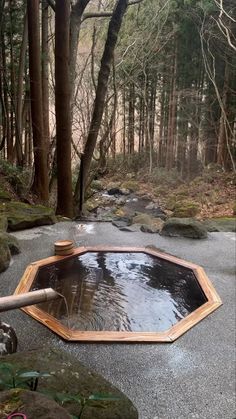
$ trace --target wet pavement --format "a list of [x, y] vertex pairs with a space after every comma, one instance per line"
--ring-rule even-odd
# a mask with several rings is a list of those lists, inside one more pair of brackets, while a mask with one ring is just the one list
[[235, 233], [211, 233], [207, 240], [198, 240], [162, 237], [157, 234], [121, 232], [109, 223], [98, 223], [86, 225], [71, 223], [60, 223], [53, 226], [47, 226], [15, 233], [21, 244], [22, 254], [14, 257], [9, 269], [0, 275], [0, 295], [7, 295], [13, 293], [27, 265], [33, 261], [52, 255], [54, 240], [72, 238], [80, 245], [87, 245], [140, 246], [153, 245], [162, 250], [202, 266], [213, 283], [223, 301], [223, 306], [209, 316], [172, 344], [96, 344], [66, 343], [43, 326], [19, 310], [1, 314], [1, 319], [11, 324], [17, 332], [19, 343], [19, 351], [37, 348], [48, 345], [66, 350], [89, 367], [100, 373], [128, 396], [138, 408], [141, 419], [235, 419], [235, 282]]

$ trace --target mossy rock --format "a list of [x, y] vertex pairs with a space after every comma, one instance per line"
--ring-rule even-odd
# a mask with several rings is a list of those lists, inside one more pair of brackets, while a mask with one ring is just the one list
[[135, 181], [131, 180], [130, 180], [123, 182], [121, 186], [121, 189], [126, 189], [130, 191], [131, 192], [136, 192], [139, 188], [139, 183]]
[[20, 246], [18, 241], [17, 238], [12, 235], [5, 232], [1, 232], [0, 230], [0, 245], [3, 244], [7, 245], [9, 248], [11, 255], [15, 255], [20, 253]]
[[183, 218], [194, 217], [200, 212], [200, 209], [198, 204], [194, 202], [186, 200], [182, 200], [184, 201], [177, 202], [174, 204], [173, 211], [173, 217], [179, 218]]
[[236, 232], [236, 217], [219, 217], [217, 218], [213, 218], [205, 220], [203, 223], [208, 232]]
[[152, 217], [149, 215], [145, 213], [141, 213], [133, 217], [133, 223], [137, 224], [148, 225], [152, 225], [153, 223], [153, 217]]
[[98, 180], [93, 180], [91, 184], [91, 189], [98, 191], [102, 191], [104, 189], [103, 186], [102, 182]]
[[161, 231], [160, 234], [165, 236], [174, 237], [183, 237], [197, 239], [202, 239], [207, 238], [207, 231], [203, 224], [193, 219], [189, 218], [170, 218], [165, 222]]
[[7, 219], [5, 215], [1, 215], [0, 213], [0, 232], [2, 231], [6, 231], [7, 229], [8, 224]]
[[6, 191], [0, 188], [0, 202], [3, 201], [10, 201], [11, 199], [11, 195]]
[[50, 225], [56, 223], [56, 219], [53, 209], [40, 205], [31, 205], [16, 201], [0, 203], [0, 216], [2, 215], [6, 217], [8, 222], [8, 229], [11, 231], [15, 231], [34, 227], [44, 225]]
[[[25, 415], [28, 419], [71, 419], [71, 416], [66, 410], [53, 400], [49, 399], [47, 396], [43, 395], [38, 392], [25, 390], [21, 389], [13, 389], [8, 391], [4, 391], [0, 393], [0, 417], [4, 418], [14, 412], [18, 412]], [[6, 415], [1, 417], [1, 414]]]
[[11, 254], [9, 248], [9, 246], [5, 243], [1, 243], [0, 241], [0, 272], [1, 272], [5, 271], [8, 267], [10, 263], [11, 258]]
[[[110, 383], [96, 373], [86, 368], [75, 358], [62, 351], [54, 350], [50, 348], [41, 348], [36, 351], [16, 353], [1, 358], [1, 363], [9, 363], [13, 365], [15, 370], [23, 369], [27, 371], [35, 371], [51, 373], [50, 377], [46, 378], [40, 378], [37, 391], [47, 393], [61, 393], [71, 395], [78, 395], [87, 398], [93, 394], [105, 394], [118, 399], [114, 401], [90, 402], [85, 408], [82, 415], [83, 419], [138, 419], [138, 414], [136, 409], [128, 398]], [[63, 406], [70, 415], [79, 416], [81, 408], [80, 403], [73, 401], [67, 401]], [[30, 419], [35, 419], [42, 416], [36, 416]]]

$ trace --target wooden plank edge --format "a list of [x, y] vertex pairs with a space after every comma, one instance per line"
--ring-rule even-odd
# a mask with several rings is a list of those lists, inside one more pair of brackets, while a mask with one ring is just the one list
[[169, 330], [169, 336], [172, 342], [184, 334], [193, 327], [213, 312], [222, 305], [222, 303], [216, 302], [208, 302], [183, 319], [171, 328]]

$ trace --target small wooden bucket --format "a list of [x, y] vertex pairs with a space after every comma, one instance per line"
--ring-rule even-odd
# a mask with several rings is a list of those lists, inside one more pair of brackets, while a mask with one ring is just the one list
[[74, 245], [73, 241], [67, 240], [60, 240], [54, 243], [55, 256], [56, 255], [65, 256], [73, 254], [74, 249]]

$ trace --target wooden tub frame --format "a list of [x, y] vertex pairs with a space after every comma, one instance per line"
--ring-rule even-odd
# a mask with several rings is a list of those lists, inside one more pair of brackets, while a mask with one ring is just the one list
[[164, 342], [169, 343], [174, 341], [203, 319], [215, 310], [222, 305], [222, 301], [207, 276], [202, 267], [167, 254], [148, 248], [99, 246], [93, 247], [81, 247], [74, 249], [73, 254], [68, 256], [54, 256], [31, 263], [27, 268], [15, 291], [15, 294], [21, 294], [29, 291], [39, 268], [46, 265], [50, 265], [60, 261], [78, 256], [88, 252], [108, 252], [143, 253], [157, 257], [171, 262], [178, 265], [183, 266], [192, 270], [206, 297], [207, 301], [197, 309], [181, 320], [169, 329], [163, 332], [139, 332], [117, 331], [74, 331], [69, 329], [52, 316], [44, 311], [34, 306], [26, 307], [22, 308], [23, 311], [46, 326], [67, 341], [111, 342]]

